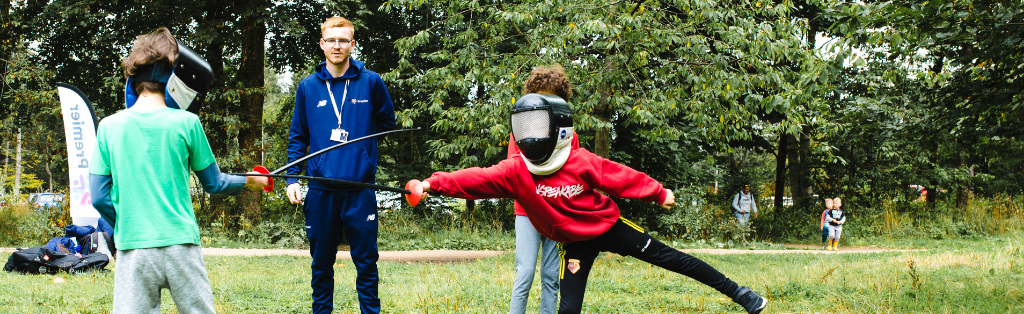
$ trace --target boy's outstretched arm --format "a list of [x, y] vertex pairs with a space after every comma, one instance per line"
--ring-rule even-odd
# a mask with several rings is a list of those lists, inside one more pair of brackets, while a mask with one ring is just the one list
[[493, 166], [485, 168], [474, 167], [460, 170], [449, 173], [445, 172], [437, 172], [420, 183], [425, 192], [433, 192], [452, 197], [468, 199], [509, 198], [514, 197], [513, 188], [513, 160], [505, 160]]
[[[221, 172], [216, 162], [202, 170], [195, 172], [205, 191], [211, 194], [234, 196], [240, 194], [243, 188], [246, 188], [255, 191], [261, 190], [265, 186], [269, 184], [269, 177], [245, 177], [225, 174]], [[257, 172], [248, 172], [252, 174]]]

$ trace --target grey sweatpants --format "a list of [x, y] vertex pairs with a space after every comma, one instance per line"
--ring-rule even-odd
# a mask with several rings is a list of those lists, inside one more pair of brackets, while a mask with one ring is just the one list
[[119, 250], [115, 266], [113, 314], [129, 314], [144, 313], [159, 314], [160, 310], [161, 289], [166, 288], [170, 291], [178, 312], [182, 314], [195, 313], [215, 313], [212, 293], [201, 251], [201, 245], [182, 244], [164, 247], [143, 249]]
[[829, 229], [829, 234], [828, 236], [829, 240], [838, 241], [839, 241], [841, 236], [842, 230], [842, 225], [838, 226], [836, 226], [828, 225]]
[[510, 314], [522, 314], [526, 312], [527, 302], [533, 281], [538, 260], [538, 252], [540, 252], [541, 276], [541, 293], [539, 307], [541, 314], [551, 314], [555, 313], [558, 297], [560, 261], [559, 256], [559, 249], [556, 242], [546, 238], [537, 232], [527, 216], [515, 216], [516, 242], [516, 277], [514, 281], [510, 304]]

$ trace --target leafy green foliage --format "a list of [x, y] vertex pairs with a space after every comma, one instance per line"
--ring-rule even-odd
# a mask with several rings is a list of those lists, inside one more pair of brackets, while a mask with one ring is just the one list
[[[1024, 85], [1020, 63], [1023, 55], [1021, 3], [1011, 1], [960, 1], [940, 0], [924, 2], [904, 1], [857, 3], [831, 3], [829, 9], [837, 21], [830, 30], [843, 37], [843, 47], [854, 47], [864, 50], [863, 55], [851, 58], [854, 73], [861, 77], [850, 81], [860, 90], [848, 90], [846, 101], [856, 101], [846, 111], [877, 111], [881, 107], [884, 115], [867, 124], [868, 128], [884, 130], [883, 134], [898, 137], [873, 139], [851, 134], [850, 138], [865, 143], [882, 143], [881, 156], [898, 169], [910, 174], [896, 177], [913, 179], [921, 183], [954, 190], [959, 206], [963, 207], [972, 192], [989, 193], [1019, 191], [1020, 153], [1020, 107]], [[868, 118], [861, 115], [854, 124]], [[876, 182], [874, 186], [896, 183]]]
[[[320, 23], [330, 15], [346, 16], [356, 24], [357, 58], [384, 76], [398, 112], [399, 128], [424, 127], [424, 131], [393, 136], [380, 141], [381, 165], [377, 181], [394, 187], [439, 170], [491, 165], [504, 158], [508, 144], [508, 111], [534, 65], [562, 64], [576, 89], [571, 102], [583, 147], [598, 152], [600, 133], [609, 132], [608, 158], [649, 174], [676, 192], [679, 202], [727, 209], [715, 215], [689, 208], [671, 213], [636, 201], [617, 200], [624, 216], [666, 236], [728, 238], [738, 234], [723, 227], [728, 219], [727, 203], [741, 184], [751, 184], [759, 198], [774, 196], [773, 187], [788, 186], [798, 206], [764, 211], [754, 222], [754, 236], [787, 239], [808, 237], [800, 225], [820, 207], [814, 197], [842, 197], [854, 212], [885, 221], [884, 203], [915, 220], [953, 200], [962, 209], [976, 197], [992, 198], [1018, 194], [1024, 186], [1024, 149], [1021, 141], [1024, 43], [1020, 1], [968, 0], [842, 2], [827, 0], [791, 1], [532, 1], [520, 2], [455, 0], [231, 1], [191, 0], [7, 1], [0, 7], [1, 111], [5, 160], [13, 159], [13, 141], [20, 128], [24, 138], [23, 188], [58, 190], [67, 185], [63, 134], [53, 86], [59, 81], [79, 86], [96, 106], [100, 119], [122, 109], [124, 81], [119, 65], [136, 36], [164, 25], [211, 63], [216, 77], [201, 118], [222, 167], [229, 171], [248, 170], [260, 155], [264, 165], [283, 165], [294, 91], [278, 88], [275, 73], [292, 73], [292, 86], [323, 58], [317, 43]], [[273, 193], [262, 200], [262, 211], [241, 214], [236, 200], [198, 198], [197, 214], [205, 228], [221, 223], [225, 239], [247, 243], [271, 241], [251, 231], [262, 226], [293, 239], [296, 208]], [[384, 211], [400, 212], [429, 230], [492, 225], [494, 232], [511, 229], [508, 204], [481, 201], [474, 212], [449, 200], [432, 199], [418, 208], [407, 208], [395, 195], [383, 195]], [[253, 86], [254, 68], [243, 71], [243, 25], [266, 26], [264, 86]], [[949, 221], [924, 230], [934, 238], [993, 232], [965, 221]], [[266, 96], [263, 121], [254, 121], [244, 99]], [[920, 205], [910, 185], [927, 186], [934, 202]], [[877, 224], [852, 224], [851, 233], [878, 234]], [[2, 184], [12, 185], [10, 164]], [[457, 241], [439, 246], [468, 247]], [[251, 137], [258, 128], [264, 136]], [[777, 146], [788, 137], [788, 147]]]
[[[788, 66], [811, 58], [796, 35], [801, 25], [785, 16], [793, 9], [785, 4], [685, 2], [663, 3], [631, 3], [592, 1], [568, 3], [542, 2], [506, 3], [485, 3], [473, 1], [391, 1], [382, 6], [386, 10], [435, 6], [441, 18], [419, 33], [395, 41], [404, 61], [387, 77], [431, 92], [427, 98], [414, 102], [414, 108], [401, 111], [402, 120], [431, 122], [432, 131], [443, 133], [443, 138], [430, 142], [435, 159], [455, 168], [485, 164], [503, 151], [508, 133], [508, 108], [519, 95], [520, 87], [533, 66], [553, 63], [563, 65], [578, 93], [570, 102], [574, 105], [576, 128], [585, 138], [594, 129], [612, 127], [593, 115], [603, 101], [611, 106], [616, 125], [634, 127], [637, 136], [653, 144], [660, 140], [684, 140], [717, 143], [734, 139], [750, 139], [755, 135], [749, 127], [758, 123], [758, 114], [777, 112], [788, 115], [792, 109], [812, 96], [804, 90], [815, 81], [814, 72], [799, 72]], [[416, 67], [407, 61], [415, 55], [424, 56], [440, 64], [429, 68]], [[790, 117], [791, 126], [803, 122], [799, 115]]]

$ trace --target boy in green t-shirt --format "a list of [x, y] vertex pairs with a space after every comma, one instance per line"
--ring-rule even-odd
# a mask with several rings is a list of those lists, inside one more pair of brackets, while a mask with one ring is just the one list
[[184, 108], [198, 108], [209, 82], [196, 84], [196, 76], [181, 69], [209, 68], [208, 64], [186, 47], [180, 45], [165, 27], [152, 33], [139, 36], [129, 56], [122, 61], [128, 82], [126, 89], [126, 109], [103, 119], [97, 131], [97, 146], [90, 169], [93, 204], [102, 217], [113, 224], [115, 242], [118, 249], [113, 298], [113, 313], [150, 313], [159, 311], [161, 288], [168, 288], [180, 313], [215, 313], [212, 292], [202, 256], [199, 232], [190, 196], [190, 171], [195, 171], [206, 192], [213, 194], [237, 195], [244, 188], [258, 191], [270, 182], [267, 177], [246, 177], [227, 175], [220, 172], [198, 117]]

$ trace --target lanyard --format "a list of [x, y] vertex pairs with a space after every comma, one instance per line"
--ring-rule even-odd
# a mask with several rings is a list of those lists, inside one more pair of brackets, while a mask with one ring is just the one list
[[341, 109], [337, 104], [334, 97], [331, 87], [330, 80], [325, 80], [335, 113], [338, 120], [338, 128], [341, 129], [342, 119], [342, 112], [346, 98], [347, 98], [347, 92], [349, 85], [350, 80], [346, 80], [345, 88], [343, 94], [341, 105]]

